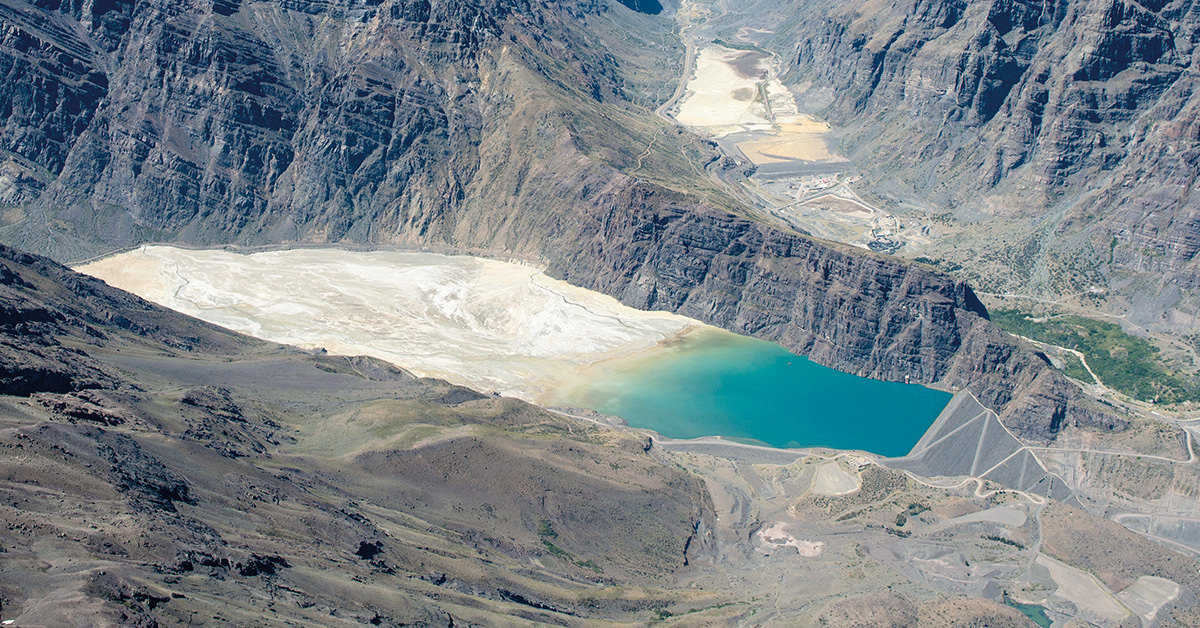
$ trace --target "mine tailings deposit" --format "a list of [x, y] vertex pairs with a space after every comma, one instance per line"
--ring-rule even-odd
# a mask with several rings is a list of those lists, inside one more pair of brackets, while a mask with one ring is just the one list
[[424, 375], [553, 406], [582, 407], [622, 418], [635, 427], [652, 429], [672, 439], [722, 435], [782, 447], [834, 447], [897, 457], [909, 452], [949, 400], [950, 394], [921, 386], [866, 379], [821, 366], [771, 343], [730, 333], [679, 315], [635, 310], [605, 296], [551, 279], [529, 266], [474, 257], [380, 251], [367, 253], [330, 249], [296, 249], [243, 255], [225, 251], [148, 246], [81, 267], [84, 271], [167, 307], [261, 338], [348, 355], [368, 354]]

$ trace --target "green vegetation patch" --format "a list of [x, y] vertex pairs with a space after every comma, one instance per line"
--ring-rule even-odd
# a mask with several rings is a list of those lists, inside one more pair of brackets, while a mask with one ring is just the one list
[[575, 564], [583, 568], [588, 569], [594, 572], [599, 574], [605, 571], [596, 563], [592, 560], [588, 559], [589, 560], [576, 561]]
[[548, 540], [544, 539], [543, 538], [542, 543], [549, 552], [553, 555], [561, 558], [565, 560], [572, 560], [572, 555], [568, 552], [560, 548]]
[[1014, 547], [1020, 550], [1024, 550], [1026, 545], [1008, 538], [996, 535], [983, 535], [982, 538], [986, 540], [1000, 543]]
[[930, 509], [922, 503], [910, 503], [904, 510], [897, 514], [895, 523], [898, 528], [906, 525], [908, 518], [918, 515]]
[[575, 560], [574, 556], [569, 552], [555, 545], [550, 539], [558, 537], [558, 533], [554, 530], [551, 522], [545, 519], [541, 519], [538, 524], [538, 535], [542, 537], [541, 541], [543, 545], [549, 553], [564, 560], [571, 562], [578, 566], [592, 571], [599, 574], [604, 572], [603, 568], [592, 560]]
[[[1041, 342], [1076, 350], [1084, 354], [1088, 364], [1106, 386], [1139, 400], [1171, 404], [1186, 401], [1200, 401], [1200, 393], [1195, 384], [1167, 370], [1158, 358], [1159, 349], [1146, 340], [1126, 333], [1115, 323], [1072, 315], [1058, 316], [1042, 321], [1036, 320], [1017, 310], [999, 309], [990, 312], [992, 321], [1007, 331]], [[1080, 363], [1074, 369], [1069, 361], [1065, 373], [1084, 381], [1091, 381]]]
[[1095, 379], [1083, 364], [1082, 360], [1076, 354], [1065, 353], [1056, 357], [1064, 362], [1064, 366], [1060, 369], [1068, 376], [1085, 383], [1091, 384], [1096, 383]]

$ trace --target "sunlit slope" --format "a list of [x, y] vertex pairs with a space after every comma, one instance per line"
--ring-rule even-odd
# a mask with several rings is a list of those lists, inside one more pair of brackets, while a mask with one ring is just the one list
[[[711, 510], [700, 481], [647, 455], [644, 439], [551, 414], [517, 400], [493, 397], [437, 380], [422, 379], [373, 359], [322, 356], [242, 336], [161, 308], [42, 259], [0, 247], [0, 300], [6, 312], [22, 312], [22, 324], [0, 323], [0, 463], [0, 545], [0, 617], [25, 625], [401, 625], [502, 624], [517, 616], [524, 624], [590, 625], [650, 621], [653, 606], [713, 607], [729, 601], [728, 594], [671, 589], [669, 575], [711, 548]], [[82, 375], [76, 381], [56, 379], [54, 368]]]

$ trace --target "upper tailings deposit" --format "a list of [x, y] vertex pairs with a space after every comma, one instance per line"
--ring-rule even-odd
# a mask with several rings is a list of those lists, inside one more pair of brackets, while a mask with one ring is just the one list
[[474, 257], [391, 251], [355, 252], [336, 249], [294, 249], [244, 255], [218, 250], [188, 250], [164, 246], [149, 246], [85, 265], [78, 270], [167, 307], [258, 338], [341, 354], [375, 356], [422, 375], [540, 403], [582, 406], [623, 417], [633, 426], [654, 429], [671, 438], [720, 435], [789, 447], [820, 446], [867, 450], [883, 455], [900, 455], [915, 443], [948, 400], [949, 394], [918, 386], [875, 381], [837, 372], [796, 357], [774, 344], [735, 335], [674, 314], [633, 310], [612, 298], [555, 280], [529, 266]]

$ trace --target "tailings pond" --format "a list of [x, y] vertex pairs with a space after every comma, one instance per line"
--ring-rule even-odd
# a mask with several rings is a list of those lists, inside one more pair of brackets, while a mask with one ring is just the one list
[[786, 447], [815, 446], [864, 450], [885, 456], [906, 454], [949, 400], [950, 394], [918, 386], [869, 380], [817, 365], [773, 344], [731, 334], [677, 315], [631, 309], [611, 298], [552, 279], [531, 266], [472, 257], [390, 251], [358, 252], [330, 249], [300, 249], [243, 255], [224, 251], [151, 246], [94, 262], [78, 269], [169, 308], [263, 339], [343, 354], [375, 356], [424, 375], [549, 405], [578, 406], [621, 417], [634, 427], [650, 428], [670, 438], [720, 436]]
[[840, 449], [859, 449], [886, 456], [902, 456], [910, 450], [949, 401], [951, 394], [919, 386], [870, 380], [825, 367], [791, 353], [774, 344], [710, 328], [696, 329], [654, 351], [598, 363], [584, 370], [578, 381], [559, 389], [550, 401], [590, 408], [621, 417], [634, 426], [648, 428], [672, 438], [693, 438], [716, 435], [784, 448], [819, 446]]

